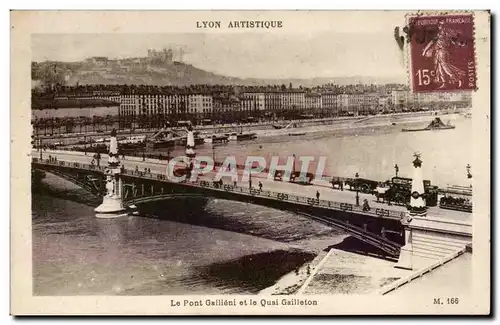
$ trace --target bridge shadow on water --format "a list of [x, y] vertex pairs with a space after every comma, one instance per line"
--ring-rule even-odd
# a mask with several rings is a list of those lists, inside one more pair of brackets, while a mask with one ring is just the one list
[[[200, 198], [168, 200], [140, 205], [140, 214], [148, 217], [235, 232], [286, 243], [318, 236], [335, 236], [344, 234], [339, 231], [299, 216], [274, 209], [238, 202]], [[217, 287], [226, 294], [235, 294], [243, 292], [254, 294], [275, 284], [280, 278], [310, 262], [317, 256], [317, 251], [313, 252], [305, 247], [285, 247], [263, 252], [246, 255], [233, 259], [208, 264], [196, 267], [190, 274], [180, 280], [185, 287], [195, 287], [200, 284], [209, 284]], [[217, 211], [213, 210], [213, 205], [217, 205]], [[230, 206], [230, 211], [224, 210]]]
[[278, 279], [292, 271], [313, 260], [317, 256], [314, 253], [296, 250], [274, 250], [276, 251], [267, 252], [244, 256], [238, 259], [219, 263], [215, 263], [197, 268], [194, 275], [184, 281], [191, 282], [196, 282], [201, 281], [211, 283], [221, 288], [228, 289], [235, 288], [239, 291], [242, 289], [250, 293], [257, 293], [262, 290], [275, 284]]
[[218, 199], [200, 198], [175, 199], [143, 204], [139, 207], [140, 215], [159, 219], [218, 229], [250, 235], [285, 243], [289, 243], [310, 238], [336, 236], [345, 234], [341, 231], [324, 225], [299, 215], [288, 212], [246, 203]]
[[48, 182], [45, 182], [37, 186], [32, 186], [32, 191], [31, 191], [33, 195], [49, 196], [65, 200], [67, 200], [91, 206], [98, 206], [102, 202], [102, 198], [97, 197], [89, 194], [86, 190], [67, 183], [63, 180], [58, 179], [54, 181], [55, 176], [51, 177]]
[[336, 249], [348, 252], [350, 252], [362, 255], [366, 255], [371, 256], [390, 261], [397, 261], [397, 259], [389, 255], [382, 250], [376, 247], [366, 243], [353, 237], [348, 236], [344, 240], [337, 244], [328, 247], [323, 251], [327, 252], [331, 249]]

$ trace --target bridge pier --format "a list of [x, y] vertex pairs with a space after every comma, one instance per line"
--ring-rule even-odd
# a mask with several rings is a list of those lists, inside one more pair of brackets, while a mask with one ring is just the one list
[[120, 170], [113, 169], [115, 170], [108, 170], [107, 173], [108, 173], [106, 181], [106, 194], [103, 198], [103, 203], [94, 210], [97, 218], [115, 218], [125, 216], [127, 215], [125, 207], [123, 205], [121, 189], [122, 189], [122, 181], [120, 177]]
[[413, 268], [413, 248], [411, 238], [411, 234], [412, 234], [411, 230], [409, 226], [405, 226], [405, 245], [401, 248], [400, 253], [400, 255], [397, 264], [394, 266], [397, 268], [412, 270]]
[[127, 215], [125, 207], [123, 206], [122, 193], [123, 184], [120, 176], [121, 172], [120, 163], [118, 159], [118, 151], [116, 135], [116, 131], [114, 128], [111, 133], [108, 165], [106, 171], [106, 193], [103, 199], [103, 203], [94, 210], [97, 218], [115, 218], [125, 216]]
[[415, 216], [405, 227], [405, 246], [402, 246], [398, 262], [394, 267], [409, 270], [418, 270], [434, 263], [465, 251], [467, 245], [472, 244], [472, 226], [470, 223], [432, 217], [426, 216]]
[[398, 262], [395, 266], [397, 268], [412, 270], [413, 268], [413, 256], [412, 233], [410, 225], [412, 218], [419, 216], [426, 217], [427, 213], [427, 208], [424, 199], [425, 190], [424, 189], [422, 167], [422, 162], [420, 159], [420, 155], [415, 154], [415, 159], [413, 162], [414, 171], [412, 180], [410, 204], [408, 208], [409, 210], [409, 216], [403, 221], [405, 232], [405, 245], [401, 248], [400, 255]]
[[420, 269], [454, 254], [465, 249], [466, 245], [472, 242], [472, 225], [468, 223], [439, 218], [428, 217], [424, 193], [424, 189], [421, 166], [421, 162], [417, 154], [414, 163], [414, 174], [412, 182], [412, 190], [408, 216], [403, 222], [405, 233], [405, 244], [401, 249], [398, 262], [394, 267], [411, 270]]

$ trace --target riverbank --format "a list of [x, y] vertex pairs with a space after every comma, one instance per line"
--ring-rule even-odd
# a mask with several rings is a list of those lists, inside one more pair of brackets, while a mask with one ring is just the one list
[[292, 295], [297, 294], [301, 295], [332, 294], [377, 294], [381, 288], [409, 275], [412, 271], [394, 268], [394, 261], [381, 258], [376, 254], [378, 250], [347, 235], [341, 237], [333, 238], [328, 246], [322, 245], [314, 259], [282, 277], [273, 285], [258, 293], [264, 295]]
[[[400, 123], [426, 121], [432, 116], [436, 116], [436, 112], [432, 111], [426, 112], [413, 112], [366, 116], [341, 117], [317, 119], [311, 119], [287, 121], [280, 122], [283, 126], [292, 122], [299, 127], [283, 129], [274, 129], [275, 122], [267, 122], [247, 124], [232, 124], [220, 125], [198, 126], [193, 129], [201, 133], [210, 134], [241, 132], [253, 132], [262, 137], [271, 136], [288, 135], [289, 133], [302, 132], [322, 132], [326, 130], [345, 129], [374, 125], [390, 125], [393, 123]], [[92, 139], [97, 140], [108, 137], [110, 130], [107, 130], [98, 132], [39, 135], [45, 145], [50, 144], [59, 143], [63, 145], [68, 145], [75, 144], [80, 141], [88, 140]], [[157, 132], [157, 130], [145, 129], [136, 129], [134, 130], [124, 129], [117, 131], [119, 137], [142, 136], [150, 136]], [[441, 111], [437, 116], [445, 117], [458, 116], [459, 112], [450, 114]], [[181, 128], [177, 130], [185, 130]]]
[[[326, 124], [309, 125], [296, 128], [282, 129], [263, 129], [254, 131], [258, 137], [290, 136], [291, 139], [305, 135], [313, 135], [319, 133], [329, 133], [349, 130], [351, 132], [355, 130], [361, 130], [367, 128], [378, 129], [386, 127], [391, 128], [395, 127], [400, 128], [403, 126], [411, 125], [419, 123], [429, 123], [437, 116], [430, 114], [422, 114], [419, 115], [376, 116], [350, 120], [339, 120]], [[456, 114], [449, 114], [442, 117], [445, 121], [454, 120], [460, 116], [458, 113]]]
[[[313, 260], [305, 264], [280, 278], [274, 285], [259, 292], [262, 295], [288, 295], [297, 294], [298, 292], [310, 276], [316, 272], [321, 263], [327, 259], [330, 251], [328, 248], [325, 248], [325, 243], [322, 243], [315, 248], [316, 257]], [[336, 244], [341, 242], [349, 235], [345, 235], [334, 238], [330, 238], [329, 244]]]

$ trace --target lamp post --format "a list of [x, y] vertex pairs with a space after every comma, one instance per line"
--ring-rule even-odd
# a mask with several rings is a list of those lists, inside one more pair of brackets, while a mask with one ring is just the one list
[[212, 139], [212, 155], [214, 166], [214, 170], [215, 168], [215, 162], [216, 164], [215, 157], [216, 159], [215, 155], [215, 151], [216, 145], [213, 141], [215, 139]]
[[467, 174], [467, 178], [470, 179], [472, 178], [472, 175], [470, 171], [471, 167], [468, 163], [466, 166]]
[[359, 192], [358, 179], [359, 175], [358, 172], [356, 172], [355, 177], [356, 194], [356, 206], [359, 206]]
[[252, 170], [251, 166], [247, 166], [248, 169], [249, 167], [248, 171], [249, 169], [249, 189], [251, 192], [252, 186], [252, 179], [251, 168]]
[[398, 177], [399, 168], [397, 164], [394, 165], [395, 172], [395, 176]]
[[86, 135], [84, 135], [84, 151], [85, 155], [87, 155], [86, 146], [87, 142], [86, 137]]
[[42, 139], [40, 138], [38, 138], [38, 143], [40, 156], [40, 160], [42, 160], [42, 154], [43, 150], [42, 145]]

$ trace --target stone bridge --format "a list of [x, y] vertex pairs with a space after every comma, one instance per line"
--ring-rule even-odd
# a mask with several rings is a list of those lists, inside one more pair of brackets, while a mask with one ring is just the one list
[[[361, 207], [349, 203], [326, 200], [296, 195], [291, 193], [262, 190], [231, 184], [220, 184], [202, 178], [196, 181], [173, 182], [167, 178], [165, 174], [157, 173], [149, 173], [126, 169], [122, 166], [116, 176], [119, 180], [119, 188], [117, 192], [126, 208], [146, 203], [174, 198], [210, 197], [250, 203], [296, 213], [335, 228], [341, 229], [354, 237], [380, 249], [382, 254], [389, 258], [397, 258], [405, 241], [405, 234], [402, 222], [406, 216], [406, 212], [378, 208], [366, 211]], [[44, 160], [32, 158], [32, 169], [48, 172], [70, 181], [97, 196], [103, 197], [107, 194], [105, 188], [107, 167], [67, 161]]]

